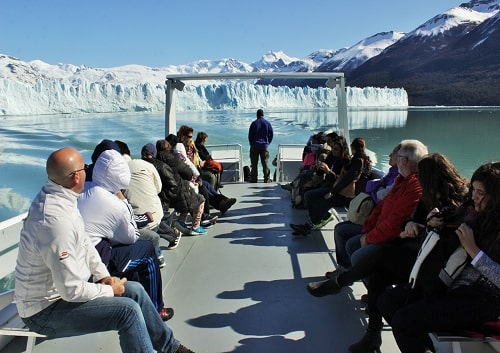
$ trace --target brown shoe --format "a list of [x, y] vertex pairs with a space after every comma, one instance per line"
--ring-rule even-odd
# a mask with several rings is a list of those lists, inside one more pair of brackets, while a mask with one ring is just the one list
[[176, 353], [196, 353], [183, 345], [181, 344], [180, 344], [178, 348], [175, 352]]

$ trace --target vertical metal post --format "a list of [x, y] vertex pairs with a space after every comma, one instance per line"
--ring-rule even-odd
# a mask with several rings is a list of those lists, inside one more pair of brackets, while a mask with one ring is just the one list
[[166, 82], [166, 91], [165, 89], [166, 96], [165, 119], [165, 137], [171, 133], [176, 134], [176, 117], [175, 100], [174, 91], [175, 89], [172, 84], [173, 83], [171, 79], [167, 79]]
[[348, 145], [350, 145], [349, 124], [347, 114], [347, 104], [345, 82], [345, 77], [337, 77], [337, 87], [338, 117], [339, 129], [340, 135], [344, 136]]

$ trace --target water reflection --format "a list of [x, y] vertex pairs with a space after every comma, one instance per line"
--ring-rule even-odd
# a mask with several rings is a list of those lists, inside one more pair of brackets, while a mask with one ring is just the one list
[[[27, 117], [3, 117], [0, 132], [0, 221], [26, 210], [31, 200], [45, 181], [45, 160], [51, 151], [70, 144], [81, 151], [86, 162], [90, 162], [90, 156], [95, 145], [104, 138], [119, 139], [128, 143], [133, 155], [138, 158], [142, 145], [164, 137], [164, 113], [37, 116]], [[396, 144], [403, 139], [419, 139], [428, 146], [431, 152], [440, 152], [448, 156], [462, 174], [468, 177], [483, 162], [500, 159], [500, 141], [497, 137], [500, 127], [500, 109], [491, 108], [482, 110], [474, 109], [453, 110], [449, 109], [420, 109], [398, 110], [366, 109], [348, 110], [351, 139], [360, 136], [367, 140], [368, 148], [376, 154], [376, 167], [387, 171], [388, 155]], [[240, 143], [244, 150], [244, 163], [249, 165], [247, 136], [248, 127], [255, 116], [255, 110], [237, 111], [202, 111], [177, 113], [177, 125], [186, 124], [195, 127], [195, 132], [204, 131], [209, 135], [208, 144]], [[269, 152], [274, 155], [279, 144], [304, 144], [312, 133], [328, 130], [338, 130], [337, 111], [333, 109], [295, 110], [274, 109], [265, 111], [275, 130], [275, 138]]]

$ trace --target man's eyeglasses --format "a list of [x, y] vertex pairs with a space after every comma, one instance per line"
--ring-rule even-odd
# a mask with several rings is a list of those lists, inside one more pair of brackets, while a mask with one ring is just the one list
[[193, 137], [193, 135], [186, 135], [186, 137], [192, 139]]
[[82, 172], [80, 171], [85, 171], [85, 167], [77, 170], [75, 170], [68, 174], [68, 177], [72, 177], [73, 176], [77, 173]]

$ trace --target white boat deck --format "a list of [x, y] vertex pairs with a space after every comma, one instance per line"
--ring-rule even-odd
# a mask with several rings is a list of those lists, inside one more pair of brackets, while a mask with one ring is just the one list
[[[334, 267], [333, 223], [307, 237], [293, 237], [288, 224], [302, 222], [306, 217], [306, 211], [291, 209], [289, 193], [274, 183], [238, 183], [225, 185], [222, 191], [226, 196], [237, 197], [238, 201], [209, 231], [208, 235], [182, 238], [178, 249], [163, 251], [168, 265], [162, 270], [165, 302], [175, 309], [175, 316], [167, 322], [182, 343], [198, 353], [232, 352], [237, 353], [267, 353], [348, 352], [347, 347], [363, 335], [367, 319], [362, 302], [358, 300], [366, 291], [360, 282], [334, 296], [315, 298], [307, 293], [306, 284], [310, 281], [322, 279], [324, 272]], [[34, 352], [41, 353], [120, 352], [117, 332], [109, 332], [61, 339], [38, 340]], [[382, 352], [398, 352], [390, 328], [386, 327], [383, 333]], [[2, 353], [25, 352], [26, 337], [16, 338], [3, 349]]]

